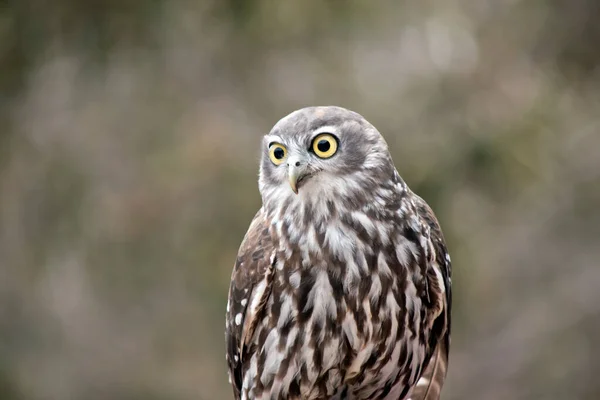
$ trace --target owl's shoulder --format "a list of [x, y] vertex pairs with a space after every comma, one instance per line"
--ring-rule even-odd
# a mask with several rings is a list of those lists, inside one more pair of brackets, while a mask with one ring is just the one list
[[432, 209], [426, 201], [418, 195], [411, 193], [412, 198], [415, 205], [415, 209], [420, 219], [426, 227], [428, 232], [427, 235], [433, 249], [436, 261], [444, 271], [442, 272], [450, 278], [451, 274], [451, 263], [445, 238], [437, 218]]
[[239, 288], [245, 288], [252, 285], [261, 280], [261, 277], [269, 266], [270, 262], [269, 258], [273, 252], [274, 247], [269, 230], [269, 225], [265, 212], [261, 208], [254, 217], [244, 238], [240, 246], [233, 271], [232, 276], [232, 284]]

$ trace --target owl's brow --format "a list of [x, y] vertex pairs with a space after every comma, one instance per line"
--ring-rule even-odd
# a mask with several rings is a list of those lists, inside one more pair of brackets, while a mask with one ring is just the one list
[[337, 127], [330, 125], [325, 125], [313, 130], [313, 138], [317, 136], [318, 134], [325, 133], [337, 134]]
[[264, 141], [267, 145], [267, 147], [268, 147], [274, 143], [281, 143], [283, 142], [281, 138], [281, 137], [274, 135], [267, 135], [264, 137]]

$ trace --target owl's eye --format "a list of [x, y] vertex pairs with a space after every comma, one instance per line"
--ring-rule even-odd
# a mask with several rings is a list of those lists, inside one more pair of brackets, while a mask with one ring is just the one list
[[279, 165], [283, 162], [285, 158], [287, 153], [286, 148], [282, 145], [278, 143], [272, 143], [269, 147], [269, 155], [271, 160], [275, 165]]
[[338, 143], [336, 138], [333, 135], [326, 133], [318, 135], [313, 141], [312, 146], [313, 152], [319, 157], [325, 159], [332, 157], [336, 152], [338, 147]]

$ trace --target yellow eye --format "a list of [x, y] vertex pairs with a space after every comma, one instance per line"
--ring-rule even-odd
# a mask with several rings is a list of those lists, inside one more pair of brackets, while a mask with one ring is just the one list
[[338, 145], [337, 139], [333, 135], [326, 133], [318, 135], [314, 140], [313, 139], [312, 148], [315, 154], [319, 157], [325, 159], [332, 157], [336, 153]]
[[278, 165], [282, 164], [287, 154], [286, 148], [282, 145], [277, 143], [274, 143], [269, 146], [269, 156], [273, 164]]

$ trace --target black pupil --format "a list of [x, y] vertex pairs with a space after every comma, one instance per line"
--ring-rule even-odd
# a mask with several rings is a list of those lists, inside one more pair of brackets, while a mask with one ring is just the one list
[[283, 158], [284, 156], [284, 150], [281, 148], [279, 147], [275, 149], [273, 153], [274, 157], [279, 160]]
[[324, 139], [322, 139], [317, 143], [317, 147], [320, 152], [327, 152], [330, 148], [331, 147], [330, 142]]

